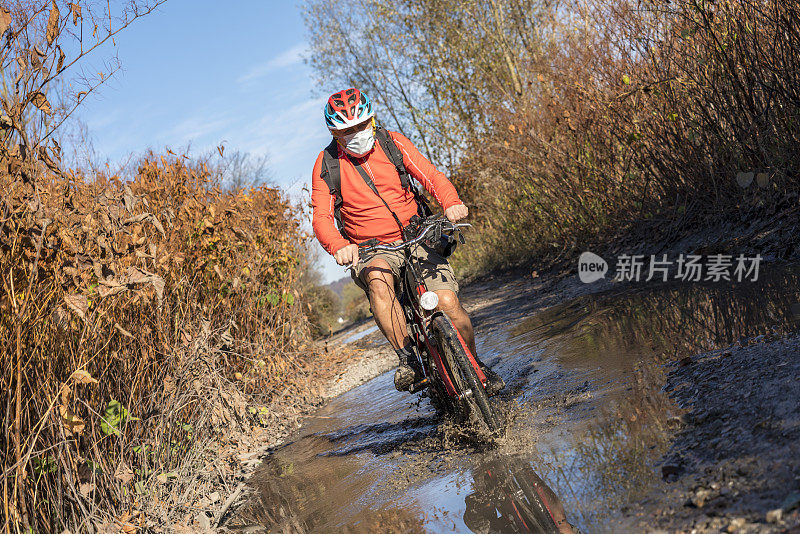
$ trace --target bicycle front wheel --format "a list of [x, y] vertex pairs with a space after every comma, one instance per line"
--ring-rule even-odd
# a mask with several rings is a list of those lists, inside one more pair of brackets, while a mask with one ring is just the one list
[[445, 314], [439, 313], [432, 319], [431, 326], [440, 353], [450, 373], [452, 380], [461, 399], [461, 404], [466, 407], [469, 414], [484, 425], [492, 433], [497, 432], [501, 427], [499, 418], [496, 413], [468, 355], [468, 349], [450, 320]]

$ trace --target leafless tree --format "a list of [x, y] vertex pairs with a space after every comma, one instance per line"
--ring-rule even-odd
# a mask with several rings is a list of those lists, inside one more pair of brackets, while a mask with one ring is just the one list
[[213, 174], [218, 178], [219, 182], [224, 189], [237, 189], [253, 187], [272, 182], [273, 174], [269, 164], [270, 159], [268, 154], [255, 155], [251, 153], [238, 150], [225, 151], [218, 158], [211, 156], [210, 161], [210, 166]]

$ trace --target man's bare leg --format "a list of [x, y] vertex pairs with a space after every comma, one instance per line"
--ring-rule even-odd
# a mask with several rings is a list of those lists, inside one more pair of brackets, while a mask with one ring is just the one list
[[369, 289], [369, 298], [374, 318], [379, 328], [395, 350], [402, 349], [410, 342], [402, 309], [395, 295], [393, 275], [387, 261], [380, 259], [375, 259], [363, 270]]
[[505, 387], [505, 384], [501, 377], [487, 367], [478, 357], [476, 349], [474, 331], [470, 318], [460, 303], [455, 293], [450, 290], [440, 290], [435, 292], [439, 298], [439, 304], [436, 309], [443, 311], [451, 320], [479, 365], [482, 369], [487, 378], [487, 384], [486, 388], [488, 395], [494, 395]]
[[364, 275], [368, 284], [371, 307], [377, 324], [398, 355], [398, 367], [395, 373], [394, 380], [395, 388], [401, 391], [408, 391], [413, 383], [421, 379], [423, 375], [413, 355], [404, 315], [394, 290], [394, 279], [388, 263], [380, 259], [375, 259], [364, 270]]
[[477, 356], [473, 327], [469, 316], [461, 305], [459, 300], [454, 292], [450, 290], [440, 290], [435, 292], [439, 298], [439, 302], [437, 309], [442, 311], [449, 317], [469, 348], [473, 355]]

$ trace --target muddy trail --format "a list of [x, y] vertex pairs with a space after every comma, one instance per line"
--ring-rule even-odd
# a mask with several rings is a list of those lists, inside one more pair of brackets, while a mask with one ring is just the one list
[[[252, 478], [253, 499], [237, 511], [227, 528], [249, 532], [679, 532], [784, 532], [799, 524], [797, 505], [800, 482], [800, 398], [797, 330], [800, 325], [800, 265], [766, 264], [757, 282], [679, 283], [652, 284], [602, 281], [592, 285], [579, 284], [575, 276], [549, 279], [490, 280], [467, 288], [463, 297], [476, 325], [479, 354], [508, 383], [505, 391], [493, 400], [506, 416], [506, 435], [489, 448], [438, 417], [427, 400], [395, 391], [388, 371], [336, 397], [306, 420], [302, 429], [269, 454]], [[338, 339], [387, 356], [385, 341], [367, 325]]]

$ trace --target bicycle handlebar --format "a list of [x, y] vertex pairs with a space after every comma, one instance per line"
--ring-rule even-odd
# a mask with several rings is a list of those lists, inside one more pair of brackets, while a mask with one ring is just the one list
[[453, 223], [443, 216], [439, 218], [423, 221], [421, 231], [415, 238], [392, 245], [384, 244], [371, 245], [363, 248], [359, 247], [359, 255], [370, 253], [376, 251], [395, 251], [417, 244], [425, 238], [428, 232], [438, 224], [448, 223], [454, 229], [465, 227], [471, 227], [472, 225], [468, 223]]

